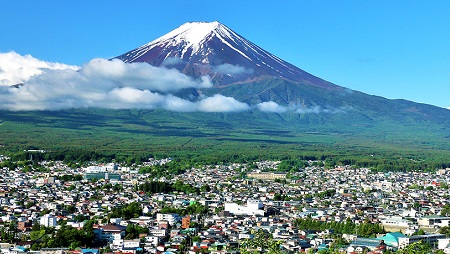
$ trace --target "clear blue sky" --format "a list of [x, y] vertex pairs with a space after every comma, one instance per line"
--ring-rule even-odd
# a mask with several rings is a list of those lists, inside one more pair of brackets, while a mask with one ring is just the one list
[[14, 51], [22, 55], [29, 54], [41, 60], [80, 65], [96, 57], [107, 58], [116, 56], [159, 37], [188, 21], [212, 21], [217, 20], [268, 51], [308, 72], [339, 85], [364, 92], [389, 98], [401, 98], [450, 108], [450, 1], [445, 0], [421, 1], [412, 0], [404, 1], [381, 0], [373, 1], [324, 1], [320, 0], [256, 1], [235, 0], [219, 1], [174, 0], [170, 1], [116, 1], [112, 0], [78, 1], [59, 0], [47, 1], [0, 0], [0, 52]]

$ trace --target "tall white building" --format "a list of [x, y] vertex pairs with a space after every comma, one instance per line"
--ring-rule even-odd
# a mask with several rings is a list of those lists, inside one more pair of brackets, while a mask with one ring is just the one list
[[57, 223], [57, 218], [50, 214], [46, 214], [40, 218], [40, 225], [47, 227], [56, 227]]
[[173, 214], [169, 214], [157, 213], [157, 214], [156, 218], [158, 222], [161, 221], [169, 221], [167, 222], [171, 225], [173, 225], [177, 222], [181, 221], [181, 217], [177, 214], [171, 213]]

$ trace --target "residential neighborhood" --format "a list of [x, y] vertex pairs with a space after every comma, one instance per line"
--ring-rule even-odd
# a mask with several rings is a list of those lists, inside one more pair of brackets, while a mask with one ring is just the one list
[[[207, 165], [185, 169], [182, 174], [156, 177], [150, 173], [143, 173], [140, 168], [173, 163], [170, 158], [159, 160], [153, 159], [138, 165], [101, 164], [95, 162], [75, 168], [69, 167], [60, 161], [39, 162], [41, 170], [37, 171], [19, 167], [12, 170], [7, 167], [1, 169], [0, 189], [1, 221], [1, 253], [182, 253], [243, 253], [247, 250], [266, 251], [273, 244], [280, 253], [307, 253], [330, 250], [334, 253], [380, 253], [401, 250], [418, 243], [428, 244], [432, 250], [450, 253], [450, 209], [448, 183], [450, 176], [450, 169], [442, 169], [435, 172], [375, 172], [368, 169], [345, 166], [326, 168], [310, 160], [309, 166], [288, 172], [278, 172], [279, 161], [262, 161], [248, 165], [244, 163], [234, 163], [219, 165]], [[69, 235], [81, 240], [74, 242], [65, 242], [60, 239], [71, 239]], [[9, 158], [0, 156], [3, 161]]]

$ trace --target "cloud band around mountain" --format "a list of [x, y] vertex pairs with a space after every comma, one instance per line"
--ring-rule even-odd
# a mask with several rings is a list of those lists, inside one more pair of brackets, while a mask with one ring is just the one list
[[[80, 67], [41, 61], [28, 55], [22, 56], [14, 52], [0, 54], [1, 81], [0, 92], [1, 108], [11, 110], [55, 110], [73, 108], [84, 108], [93, 107], [118, 109], [127, 108], [162, 108], [174, 111], [234, 112], [250, 109], [249, 105], [228, 97], [217, 95], [194, 102], [188, 101], [175, 96], [169, 93], [186, 88], [207, 88], [212, 86], [208, 76], [195, 80], [175, 70], [162, 67], [155, 67], [145, 63], [125, 63], [119, 60], [94, 59]], [[24, 85], [12, 86], [19, 83]]]
[[[282, 106], [273, 101], [263, 102], [252, 107], [231, 97], [218, 94], [207, 97], [202, 97], [197, 101], [191, 101], [177, 97], [171, 93], [187, 88], [208, 88], [212, 86], [209, 77], [205, 76], [200, 79], [194, 79], [176, 70], [163, 67], [155, 67], [146, 63], [125, 63], [117, 59], [109, 60], [97, 58], [79, 67], [57, 63], [41, 61], [29, 55], [23, 56], [14, 52], [0, 53], [0, 109], [13, 110], [55, 110], [75, 108], [100, 108], [123, 109], [137, 108], [150, 109], [160, 108], [173, 111], [184, 112], [237, 112], [249, 110], [255, 108], [263, 112], [274, 113], [294, 112], [299, 113], [334, 113], [338, 110], [323, 109], [316, 107], [308, 108], [289, 106]], [[242, 67], [224, 64], [218, 67], [218, 71], [230, 72], [237, 74], [247, 70]]]

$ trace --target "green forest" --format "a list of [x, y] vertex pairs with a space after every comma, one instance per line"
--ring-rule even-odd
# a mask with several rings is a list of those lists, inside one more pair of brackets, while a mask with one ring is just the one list
[[[333, 167], [339, 165], [352, 165], [356, 167], [367, 167], [377, 171], [431, 171], [450, 166], [450, 134], [445, 126], [433, 123], [413, 124], [407, 120], [396, 122], [388, 121], [376, 123], [368, 120], [369, 124], [352, 124], [318, 116], [264, 114], [252, 112], [228, 114], [220, 113], [195, 113], [187, 114], [157, 110], [115, 110], [87, 109], [83, 110], [23, 112], [1, 111], [0, 142], [0, 154], [12, 157], [10, 161], [4, 161], [2, 165], [11, 168], [25, 164], [44, 160], [63, 161], [72, 167], [90, 161], [123, 163], [127, 165], [139, 164], [151, 158], [173, 158], [175, 163], [165, 166], [157, 171], [167, 170], [176, 174], [188, 167], [198, 165], [232, 163], [232, 162], [249, 163], [265, 160], [276, 160], [287, 161], [281, 166], [287, 169], [303, 165], [308, 161], [319, 161], [326, 167]], [[142, 172], [154, 169], [146, 168]]]

